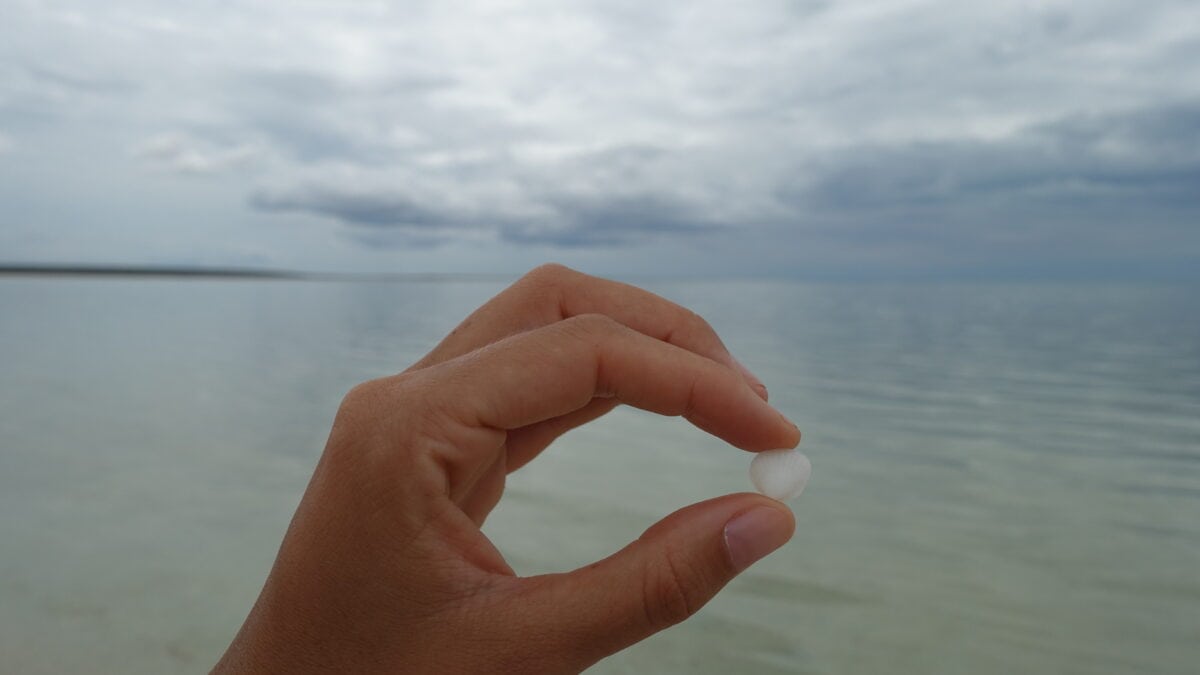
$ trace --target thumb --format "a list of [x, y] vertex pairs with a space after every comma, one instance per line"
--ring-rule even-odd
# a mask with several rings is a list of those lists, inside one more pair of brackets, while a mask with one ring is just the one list
[[541, 617], [538, 631], [558, 663], [576, 663], [580, 669], [693, 615], [738, 573], [790, 540], [795, 524], [791, 511], [781, 503], [755, 494], [741, 493], [702, 502], [677, 511], [649, 528], [640, 538], [610, 557], [570, 573], [528, 578], [531, 585], [525, 598]]

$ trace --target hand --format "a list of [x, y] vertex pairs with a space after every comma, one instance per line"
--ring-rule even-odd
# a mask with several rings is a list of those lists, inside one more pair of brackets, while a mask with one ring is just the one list
[[696, 314], [640, 289], [550, 265], [536, 269], [473, 313], [428, 355], [404, 373], [355, 386], [341, 404], [325, 450], [291, 524], [261, 596], [215, 672], [327, 672], [548, 673], [575, 672], [693, 614], [742, 569], [789, 540], [795, 523], [787, 507], [757, 494], [735, 494], [692, 505], [668, 516], [613, 556], [573, 572], [520, 578], [479, 528], [503, 493], [506, 474], [531, 461], [559, 435], [601, 416], [623, 403], [666, 415], [678, 416], [744, 450], [755, 451], [796, 446], [801, 433], [768, 403], [764, 385], [736, 363], [708, 324]]

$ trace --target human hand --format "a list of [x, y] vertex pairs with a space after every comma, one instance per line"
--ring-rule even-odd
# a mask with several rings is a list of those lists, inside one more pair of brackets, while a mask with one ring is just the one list
[[358, 385], [345, 397], [320, 460], [255, 607], [214, 672], [327, 672], [550, 673], [575, 672], [693, 614], [740, 571], [790, 539], [795, 521], [786, 506], [756, 494], [741, 493], [694, 504], [664, 518], [615, 555], [572, 572], [519, 578], [479, 528], [502, 495], [506, 475], [533, 459], [560, 435], [623, 404], [680, 417], [746, 451], [795, 447], [800, 431], [766, 402], [766, 388], [732, 358], [710, 326], [696, 314], [640, 289], [550, 265], [538, 268], [474, 312], [423, 359], [403, 373]]

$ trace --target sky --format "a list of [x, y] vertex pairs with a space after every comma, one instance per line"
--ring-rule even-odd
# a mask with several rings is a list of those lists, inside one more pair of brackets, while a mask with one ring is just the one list
[[944, 0], [649, 2], [644, 0], [392, 2], [209, 0], [184, 3], [0, 0], [0, 262], [224, 266], [354, 272], [517, 272], [549, 259], [606, 274], [768, 276], [851, 279], [926, 278], [1123, 278], [1200, 277], [1200, 4], [1192, 0], [1113, 0], [967, 3]]

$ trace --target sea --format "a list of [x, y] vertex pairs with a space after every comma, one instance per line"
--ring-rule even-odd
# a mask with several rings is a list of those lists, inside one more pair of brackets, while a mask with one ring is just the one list
[[[649, 280], [642, 285], [706, 316], [736, 356], [765, 381], [773, 403], [800, 425], [814, 472], [806, 492], [791, 504], [798, 523], [793, 541], [740, 576], [694, 617], [594, 666], [592, 673], [1050, 673], [1200, 673], [1200, 287], [1162, 283], [867, 283], [734, 280]], [[406, 369], [473, 309], [507, 285], [501, 279], [288, 280], [31, 277], [0, 277], [0, 673], [205, 673], [219, 658], [253, 603], [320, 453], [340, 399], [353, 384]], [[515, 475], [484, 530], [520, 575], [570, 570], [615, 552], [660, 518], [690, 503], [750, 488], [749, 455], [674, 419], [622, 408], [564, 438]]]

